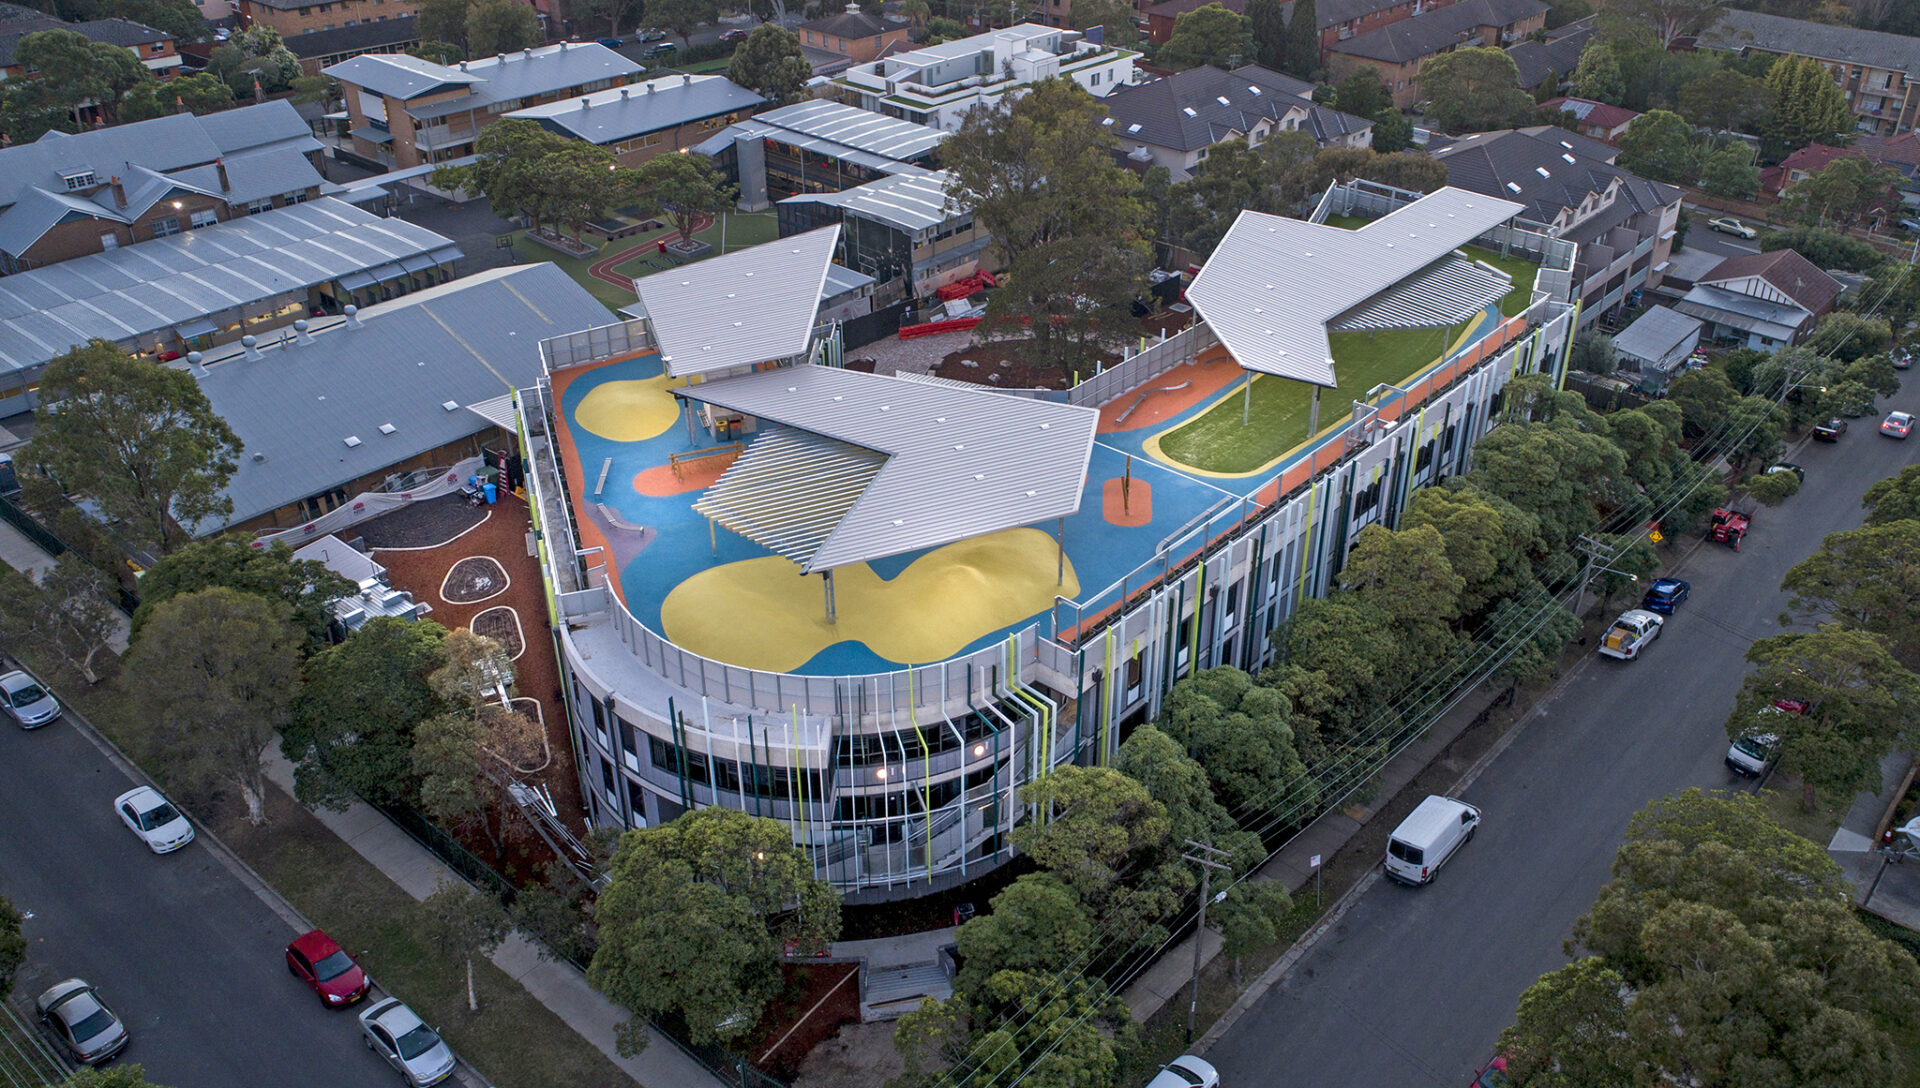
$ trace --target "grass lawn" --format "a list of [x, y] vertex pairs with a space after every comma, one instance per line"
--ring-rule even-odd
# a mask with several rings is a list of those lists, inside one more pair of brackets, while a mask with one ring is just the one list
[[[1160, 439], [1160, 451], [1177, 461], [1210, 472], [1236, 473], [1256, 470], [1305, 440], [1313, 390], [1309, 384], [1263, 375], [1253, 380], [1248, 425], [1242, 426], [1242, 394], [1226, 397], [1208, 412]], [[1411, 329], [1330, 334], [1339, 387], [1322, 395], [1322, 430], [1350, 415], [1350, 405], [1379, 383], [1399, 383], [1438, 360], [1446, 329]], [[1517, 314], [1529, 301], [1537, 265], [1517, 258], [1505, 258], [1476, 247], [1465, 247], [1468, 253], [1513, 275], [1515, 287], [1501, 301], [1502, 313]]]
[[[633, 293], [590, 275], [590, 266], [602, 258], [651, 242], [668, 233], [670, 229], [664, 229], [632, 235], [606, 244], [590, 259], [576, 259], [543, 245], [527, 241], [524, 230], [514, 232], [514, 252], [521, 263], [552, 261], [603, 304], [615, 311], [636, 301]], [[751, 213], [730, 212], [725, 217], [725, 244], [728, 252], [775, 239], [778, 233], [776, 216], [771, 212]], [[714, 256], [719, 254], [722, 242], [722, 224], [717, 221], [713, 227], [695, 234], [695, 238], [714, 247]], [[637, 260], [616, 268], [617, 273], [630, 276], [644, 274], [651, 269], [641, 261]], [[596, 236], [583, 232], [583, 240]]]
[[[198, 797], [170, 782], [166, 760], [153, 754], [137, 707], [113, 680], [92, 689], [63, 685], [60, 695], [160, 781], [167, 790], [192, 804], [194, 815], [303, 914], [353, 953], [379, 984], [442, 1029], [452, 1046], [499, 1088], [516, 1088], [563, 1084], [580, 1088], [630, 1088], [632, 1080], [510, 977], [483, 958], [475, 961], [474, 981], [481, 1011], [467, 1012], [464, 963], [432, 954], [422, 936], [418, 903], [278, 788], [269, 790], [268, 824], [249, 826], [236, 799]], [[30, 646], [13, 650], [32, 661]]]
[[1851, 796], [1837, 802], [1824, 797], [1817, 798], [1816, 813], [1803, 812], [1801, 789], [1797, 781], [1784, 780], [1776, 774], [1758, 795], [1769, 814], [1785, 828], [1824, 847], [1830, 841], [1852, 803]]

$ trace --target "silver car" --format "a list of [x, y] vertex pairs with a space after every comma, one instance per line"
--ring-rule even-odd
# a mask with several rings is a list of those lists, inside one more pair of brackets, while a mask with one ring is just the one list
[[434, 1030], [398, 999], [388, 997], [367, 1009], [359, 1016], [366, 1045], [381, 1055], [414, 1088], [423, 1088], [445, 1081], [454, 1071], [456, 1058]]
[[41, 1021], [48, 1026], [74, 1060], [89, 1065], [98, 1065], [110, 1059], [126, 1047], [129, 1037], [124, 1025], [98, 997], [94, 987], [75, 977], [58, 983], [36, 999], [36, 1011]]
[[15, 670], [0, 676], [0, 707], [23, 728], [32, 729], [48, 724], [60, 715], [61, 709], [54, 697], [27, 673]]

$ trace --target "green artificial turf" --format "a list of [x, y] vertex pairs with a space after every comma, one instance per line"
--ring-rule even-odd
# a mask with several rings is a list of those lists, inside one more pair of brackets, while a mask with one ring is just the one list
[[[1237, 473], [1254, 471], [1306, 440], [1313, 386], [1269, 375], [1253, 380], [1246, 425], [1242, 425], [1244, 393], [1238, 387], [1207, 412], [1160, 439], [1160, 452], [1180, 463], [1208, 472]], [[1427, 368], [1439, 358], [1446, 329], [1414, 329], [1330, 334], [1339, 388], [1323, 392], [1320, 426], [1323, 430], [1351, 414], [1351, 403], [1381, 383], [1404, 384], [1405, 379]], [[1512, 275], [1515, 287], [1501, 301], [1501, 312], [1510, 316], [1523, 310], [1529, 301], [1537, 265], [1516, 257], [1504, 257], [1471, 245], [1464, 251]]]

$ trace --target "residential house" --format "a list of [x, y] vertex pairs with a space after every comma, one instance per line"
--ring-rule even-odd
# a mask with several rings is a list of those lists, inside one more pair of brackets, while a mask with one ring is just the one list
[[1049, 77], [1068, 77], [1097, 98], [1133, 81], [1137, 52], [1102, 44], [1074, 31], [1026, 23], [895, 55], [850, 67], [829, 85], [834, 97], [867, 110], [947, 131], [956, 130], [967, 112], [977, 105], [991, 105], [1008, 93]]
[[739, 191], [739, 205], [745, 210], [762, 210], [774, 201], [804, 193], [837, 192], [917, 168], [934, 169], [937, 149], [950, 133], [830, 101], [815, 99], [772, 110], [730, 126], [696, 146], [693, 151], [707, 156]]
[[1853, 157], [1867, 157], [1862, 150], [1853, 147], [1839, 148], [1817, 143], [1796, 150], [1778, 164], [1760, 170], [1760, 188], [1777, 198], [1793, 185], [1819, 172], [1838, 159]]
[[1605, 160], [1586, 155], [1574, 141], [1585, 138], [1548, 126], [1525, 131], [1510, 130], [1470, 135], [1432, 153], [1447, 167], [1449, 185], [1523, 203], [1529, 217], [1547, 225], [1559, 238], [1579, 245], [1574, 272], [1574, 294], [1581, 304], [1583, 325], [1630, 300], [1641, 289], [1656, 286], [1672, 251], [1683, 189], [1643, 179]]
[[43, 12], [13, 4], [0, 4], [0, 80], [18, 78], [26, 73], [14, 55], [20, 40], [30, 33], [53, 29], [70, 31], [94, 41], [128, 48], [157, 78], [166, 79], [176, 74], [182, 63], [174, 38], [170, 34], [134, 21], [117, 18], [70, 22], [51, 17]]
[[811, 47], [844, 57], [852, 64], [866, 64], [890, 53], [909, 49], [909, 25], [903, 22], [894, 22], [860, 12], [857, 5], [849, 5], [846, 11], [802, 23], [794, 29], [803, 47]]
[[1730, 257], [1701, 279], [1672, 307], [1681, 313], [1702, 320], [1711, 339], [1771, 353], [1802, 341], [1821, 317], [1832, 311], [1844, 286], [1791, 248]]
[[306, 321], [268, 344], [228, 346], [173, 365], [193, 369], [212, 407], [245, 443], [246, 453], [222, 491], [233, 511], [193, 525], [195, 535], [292, 527], [312, 522], [362, 494], [389, 489], [397, 476], [446, 466], [513, 443], [512, 389], [535, 386], [543, 373], [538, 341], [558, 333], [611, 324], [614, 315], [552, 263], [506, 266], [438, 285], [346, 315]]
[[506, 117], [531, 120], [556, 133], [608, 148], [623, 165], [635, 166], [659, 154], [685, 152], [715, 132], [751, 114], [767, 100], [719, 75], [696, 75], [676, 73], [514, 111]]
[[1704, 326], [1699, 319], [1678, 313], [1663, 305], [1653, 305], [1611, 340], [1618, 367], [1616, 376], [1633, 378], [1642, 391], [1657, 394], [1663, 392], [1673, 377], [1682, 369], [1699, 342]]
[[[1338, 43], [1398, 22], [1451, 5], [1456, 0], [1316, 0], [1316, 15], [1320, 30], [1322, 63], [1326, 62], [1328, 50]], [[1230, 10], [1244, 15], [1244, 0], [1168, 0], [1144, 7], [1150, 40], [1161, 44], [1170, 38], [1179, 16], [1212, 2], [1220, 2]], [[1295, 4], [1290, 0], [1284, 6], [1284, 14], [1290, 25]]]
[[1325, 50], [1330, 79], [1337, 82], [1362, 67], [1373, 67], [1390, 89], [1395, 107], [1409, 110], [1423, 99], [1417, 82], [1420, 66], [1429, 58], [1464, 47], [1506, 48], [1543, 28], [1549, 5], [1538, 0], [1462, 0], [1453, 4], [1340, 40]]
[[1255, 147], [1275, 132], [1308, 131], [1324, 146], [1366, 147], [1371, 145], [1372, 121], [1313, 103], [1311, 84], [1250, 64], [1228, 72], [1206, 65], [1122, 88], [1101, 101], [1109, 113], [1104, 123], [1117, 139], [1131, 166], [1165, 165], [1175, 181], [1186, 179], [1216, 143], [1238, 138]]
[[1735, 51], [1744, 56], [1758, 53], [1812, 57], [1827, 67], [1845, 93], [1857, 117], [1859, 132], [1892, 137], [1920, 127], [1920, 38], [1787, 18], [1730, 8], [1697, 40], [1700, 47]]
[[289, 40], [302, 35], [417, 15], [418, 0], [232, 0], [241, 27], [262, 25], [271, 27]]
[[633, 82], [643, 68], [599, 43], [563, 43], [445, 66], [404, 54], [363, 54], [324, 69], [324, 73], [339, 82], [346, 100], [354, 153], [401, 169], [471, 156], [478, 132], [504, 114]]
[[1557, 109], [1576, 118], [1575, 130], [1590, 138], [1613, 144], [1623, 135], [1634, 120], [1641, 116], [1638, 112], [1621, 107], [1586, 99], [1570, 97], [1556, 97], [1541, 103], [1541, 110]]
[[1883, 165], [1899, 172], [1903, 180], [1899, 188], [1902, 202], [1909, 211], [1920, 207], [1920, 132], [1908, 132], [1897, 136], [1885, 137], [1864, 135], [1857, 138], [1853, 146]]
[[1589, 16], [1553, 29], [1543, 30], [1543, 37], [1530, 37], [1507, 47], [1506, 51], [1518, 68], [1520, 88], [1537, 96], [1550, 77], [1554, 84], [1550, 91], [1557, 91], [1569, 86], [1581, 53], [1594, 34], [1594, 16]]
[[776, 207], [781, 238], [837, 224], [841, 224], [842, 265], [874, 278], [871, 307], [879, 310], [902, 298], [927, 299], [944, 285], [971, 275], [980, 268], [992, 236], [976, 222], [971, 209], [959, 206], [947, 193], [949, 177], [944, 171], [910, 170], [840, 192], [800, 194], [780, 201]]
[[373, 22], [367, 22], [299, 35], [285, 40], [286, 47], [299, 59], [304, 75], [318, 75], [324, 69], [362, 54], [403, 53], [420, 42], [415, 16], [406, 15]]
[[184, 113], [72, 134], [51, 130], [32, 143], [0, 147], [0, 276], [315, 199], [325, 184], [313, 161], [321, 146], [289, 103], [273, 101], [198, 117]]

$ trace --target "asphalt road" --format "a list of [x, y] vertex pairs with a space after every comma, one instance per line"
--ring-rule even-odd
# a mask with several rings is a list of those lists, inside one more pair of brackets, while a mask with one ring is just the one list
[[[1858, 527], [1863, 517], [1858, 500], [1868, 485], [1920, 460], [1920, 441], [1895, 442], [1877, 434], [1878, 419], [1863, 419], [1836, 445], [1810, 444], [1793, 455], [1808, 470], [1805, 490], [1775, 509], [1760, 509], [1740, 553], [1710, 543], [1696, 550], [1677, 572], [1692, 583], [1692, 597], [1640, 660], [1628, 663], [1591, 658], [1530, 719], [1521, 735], [1463, 794], [1485, 814], [1477, 836], [1424, 888], [1410, 889], [1382, 880], [1361, 896], [1346, 915], [1207, 1053], [1227, 1085], [1313, 1084], [1314, 1088], [1465, 1088], [1513, 1018], [1521, 992], [1540, 975], [1567, 963], [1561, 944], [1601, 887], [1630, 817], [1648, 802], [1689, 786], [1716, 788], [1742, 783], [1721, 764], [1728, 743], [1722, 726], [1745, 671], [1744, 654], [1752, 639], [1779, 632], [1780, 578], [1829, 532]], [[1920, 411], [1920, 384], [1911, 384], [1882, 408]]]
[[15, 1000], [30, 1009], [32, 998], [60, 979], [77, 976], [93, 983], [130, 1029], [131, 1042], [117, 1061], [144, 1065], [153, 1081], [179, 1088], [217, 1088], [383, 1086], [399, 1082], [396, 1074], [362, 1045], [354, 1011], [329, 1011], [286, 971], [282, 953], [294, 930], [199, 841], [167, 856], [155, 856], [114, 816], [111, 800], [134, 784], [69, 723], [62, 721], [31, 733], [0, 724], [0, 891], [31, 916], [23, 928], [31, 947], [16, 984]]
[[[1729, 257], [1759, 253], [1758, 242], [1745, 240], [1735, 236], [1715, 231], [1707, 225], [1709, 215], [1704, 211], [1694, 213], [1692, 224], [1686, 237], [1686, 249], [1716, 254], [1723, 257]], [[1750, 224], [1765, 230], [1762, 224]]]

